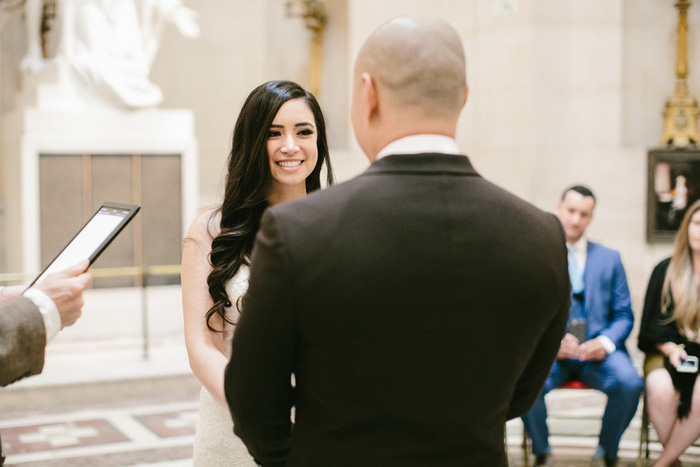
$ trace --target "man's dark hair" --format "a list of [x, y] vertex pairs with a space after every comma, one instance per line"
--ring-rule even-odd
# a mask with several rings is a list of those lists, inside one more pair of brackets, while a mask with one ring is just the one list
[[567, 192], [573, 191], [578, 193], [585, 197], [589, 197], [593, 198], [595, 204], [596, 200], [594, 193], [588, 187], [580, 185], [574, 185], [564, 190], [561, 197], [562, 202], [566, 196]]

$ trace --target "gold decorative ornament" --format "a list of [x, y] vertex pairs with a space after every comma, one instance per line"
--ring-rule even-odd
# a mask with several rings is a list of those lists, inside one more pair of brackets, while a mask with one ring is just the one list
[[664, 131], [662, 139], [662, 143], [678, 147], [685, 147], [691, 144], [696, 145], [699, 139], [697, 122], [700, 112], [697, 102], [690, 94], [687, 83], [687, 11], [691, 4], [690, 0], [678, 0], [675, 5], [679, 11], [678, 40], [678, 49], [676, 73], [676, 87], [674, 97], [666, 102], [663, 114], [665, 119]]
[[42, 54], [44, 59], [48, 59], [50, 54], [48, 48], [49, 39], [48, 37], [50, 32], [53, 28], [53, 24], [56, 17], [56, 4], [55, 0], [45, 0], [43, 4], [42, 20], [40, 30], [41, 38]]
[[287, 0], [286, 5], [286, 14], [290, 17], [301, 17], [304, 21], [306, 28], [312, 32], [311, 43], [310, 80], [309, 91], [317, 97], [320, 90], [322, 59], [322, 36], [328, 21], [327, 12], [324, 0]]
[[[44, 0], [43, 2], [41, 23], [40, 28], [40, 32], [42, 55], [45, 60], [49, 58], [48, 42], [49, 42], [48, 36], [53, 27], [56, 16], [56, 0]], [[8, 10], [22, 6], [26, 3], [26, 0], [0, 0], [0, 9]]]

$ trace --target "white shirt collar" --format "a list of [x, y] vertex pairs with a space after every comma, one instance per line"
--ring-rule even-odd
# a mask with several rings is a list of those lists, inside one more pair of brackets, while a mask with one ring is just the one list
[[461, 154], [456, 142], [453, 138], [447, 136], [431, 134], [421, 134], [419, 135], [413, 135], [401, 138], [390, 143], [381, 150], [377, 155], [376, 160], [392, 154], [415, 154], [428, 153]]
[[570, 246], [567, 242], [567, 247], [569, 248], [573, 247], [576, 252], [579, 253], [583, 253], [587, 252], [587, 247], [588, 241], [586, 237], [582, 236], [575, 244], [571, 245]]

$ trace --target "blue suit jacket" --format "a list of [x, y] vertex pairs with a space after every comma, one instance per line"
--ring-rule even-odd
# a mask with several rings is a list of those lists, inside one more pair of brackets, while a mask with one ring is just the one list
[[634, 319], [626, 276], [619, 253], [589, 240], [584, 275], [584, 306], [587, 318], [587, 332], [588, 340], [602, 335], [607, 336], [616, 346], [620, 350], [626, 351], [625, 342], [632, 330]]

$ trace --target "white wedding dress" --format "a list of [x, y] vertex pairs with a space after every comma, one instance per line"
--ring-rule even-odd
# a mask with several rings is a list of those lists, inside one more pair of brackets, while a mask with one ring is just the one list
[[[220, 405], [209, 393], [206, 389], [201, 388], [199, 404], [199, 416], [194, 440], [193, 453], [193, 467], [255, 467], [256, 465], [243, 443], [233, 432], [233, 425], [229, 410]], [[237, 273], [229, 282], [226, 287], [229, 298], [233, 306], [227, 310], [227, 316], [231, 321], [236, 322], [238, 317], [236, 305], [239, 299], [247, 292], [249, 272], [247, 266], [242, 266]], [[232, 339], [235, 326], [226, 325], [224, 347], [227, 357], [230, 357]]]

